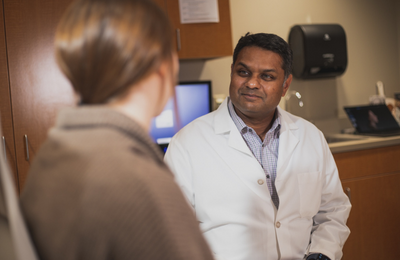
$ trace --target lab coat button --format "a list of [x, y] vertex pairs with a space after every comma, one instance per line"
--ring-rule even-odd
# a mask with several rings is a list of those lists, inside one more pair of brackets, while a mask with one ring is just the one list
[[263, 185], [264, 183], [265, 182], [261, 179], [259, 179], [258, 182], [259, 185]]
[[279, 221], [277, 222], [276, 223], [276, 227], [279, 228], [280, 228], [281, 224]]

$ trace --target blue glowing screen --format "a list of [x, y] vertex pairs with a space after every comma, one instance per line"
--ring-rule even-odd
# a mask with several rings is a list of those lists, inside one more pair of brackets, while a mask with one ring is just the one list
[[175, 88], [176, 106], [178, 111], [175, 111], [174, 98], [171, 98], [160, 115], [153, 119], [151, 127], [150, 134], [154, 141], [161, 146], [166, 147], [173, 136], [183, 127], [195, 119], [208, 113], [211, 112], [211, 95], [212, 97], [211, 88], [211, 81], [199, 81], [197, 82], [181, 82]]

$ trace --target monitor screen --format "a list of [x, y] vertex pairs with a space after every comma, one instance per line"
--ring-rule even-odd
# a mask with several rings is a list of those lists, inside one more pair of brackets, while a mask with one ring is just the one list
[[345, 110], [351, 122], [358, 133], [370, 133], [387, 131], [399, 129], [399, 124], [397, 123], [388, 107], [384, 103], [379, 105], [368, 105], [364, 106], [344, 107]]
[[153, 139], [162, 149], [165, 152], [172, 137], [183, 127], [195, 119], [212, 111], [212, 102], [211, 81], [196, 81], [194, 82], [181, 82], [175, 87], [176, 107], [177, 111], [175, 111], [174, 98], [170, 99], [161, 114], [153, 119], [151, 127], [150, 134]]

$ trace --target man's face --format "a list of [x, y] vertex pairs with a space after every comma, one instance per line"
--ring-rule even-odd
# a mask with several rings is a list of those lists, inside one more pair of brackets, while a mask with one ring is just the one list
[[269, 116], [272, 116], [281, 99], [285, 94], [288, 89], [292, 79], [291, 74], [284, 84], [284, 71], [282, 68], [282, 59], [279, 54], [254, 46], [249, 47], [244, 47], [239, 53], [235, 64], [232, 64], [231, 71], [230, 97], [238, 115], [241, 117], [246, 117], [256, 119], [262, 119]]

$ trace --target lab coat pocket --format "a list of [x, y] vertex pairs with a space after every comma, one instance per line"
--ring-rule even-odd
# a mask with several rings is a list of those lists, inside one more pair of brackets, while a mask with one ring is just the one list
[[302, 173], [297, 175], [298, 179], [299, 190], [300, 196], [300, 213], [301, 217], [307, 218], [311, 218], [316, 215], [319, 209], [321, 203], [322, 181], [320, 172], [311, 172], [309, 173]]

